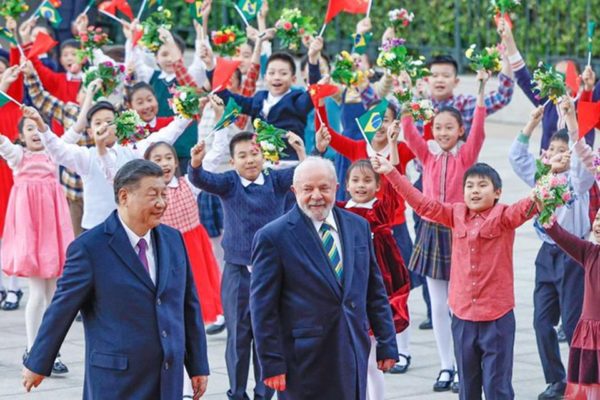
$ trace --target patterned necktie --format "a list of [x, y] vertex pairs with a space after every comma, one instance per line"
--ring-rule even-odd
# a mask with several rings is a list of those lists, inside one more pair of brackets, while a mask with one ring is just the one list
[[138, 249], [138, 257], [148, 273], [149, 273], [149, 266], [147, 257], [146, 253], [148, 248], [148, 244], [144, 238], [143, 238], [139, 240], [137, 245]]
[[319, 231], [324, 248], [334, 270], [338, 282], [342, 282], [343, 273], [343, 269], [342, 262], [340, 256], [339, 251], [335, 243], [332, 233], [332, 227], [324, 221]]

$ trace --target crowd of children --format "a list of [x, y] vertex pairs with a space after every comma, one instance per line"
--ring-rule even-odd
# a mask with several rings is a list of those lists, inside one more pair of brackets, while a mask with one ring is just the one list
[[[121, 24], [126, 43], [94, 50], [87, 58], [80, 57], [81, 43], [73, 38], [60, 43], [58, 63], [46, 53], [29, 56], [40, 34], [51, 33], [36, 17], [21, 22], [7, 16], [6, 29], [18, 35], [8, 51], [0, 53], [0, 259], [5, 278], [0, 281], [0, 309], [8, 311], [18, 309], [23, 295], [18, 278], [27, 278], [25, 358], [62, 272], [67, 247], [74, 238], [104, 221], [116, 207], [111, 183], [119, 168], [132, 159], [145, 158], [161, 166], [168, 189], [168, 207], [161, 221], [182, 232], [209, 335], [227, 331], [225, 357], [229, 382], [228, 399], [245, 400], [251, 361], [255, 369], [254, 399], [271, 399], [275, 393], [263, 384], [254, 347], [249, 305], [252, 241], [256, 231], [288, 210], [292, 200], [290, 190], [295, 167], [309, 153], [334, 159], [340, 185], [337, 205], [368, 219], [397, 334], [400, 360], [391, 373], [407, 373], [411, 363], [408, 297], [411, 289], [423, 285], [441, 366], [432, 391], [455, 391], [463, 399], [514, 399], [512, 383], [513, 351], [515, 339], [513, 253], [515, 230], [532, 218], [541, 244], [535, 263], [534, 322], [537, 346], [547, 386], [538, 399], [600, 399], [600, 317], [597, 313], [599, 246], [586, 241], [591, 231], [600, 243], [596, 160], [593, 149], [595, 130], [579, 135], [577, 102], [600, 100], [600, 88], [590, 65], [580, 73], [581, 89], [557, 99], [540, 98], [506, 20], [497, 23], [503, 51], [497, 90], [484, 93], [492, 71], [478, 70], [479, 90], [474, 94], [457, 94], [459, 64], [451, 55], [433, 56], [428, 63], [429, 76], [417, 82], [385, 69], [381, 75], [353, 84], [333, 83], [330, 63], [321, 34], [303, 37], [307, 57], [301, 63], [285, 51], [271, 51], [276, 29], [267, 27], [268, 1], [255, 11], [259, 29], [247, 26], [247, 39], [229, 59], [215, 57], [216, 44], [210, 45], [208, 23], [213, 3], [205, 0], [194, 25], [197, 37], [191, 65], [184, 65], [185, 43], [166, 28], [157, 29], [158, 45], [151, 50], [140, 43], [140, 21]], [[538, 187], [540, 164], [553, 176], [564, 178], [570, 194], [565, 205], [554, 210], [550, 223], [540, 220], [545, 205], [531, 193], [513, 205], [501, 204], [502, 180], [494, 168], [477, 160], [485, 141], [485, 117], [510, 104], [516, 83], [535, 106], [529, 120], [506, 153], [516, 175], [532, 188]], [[426, 125], [392, 95], [393, 88], [408, 86], [415, 98], [430, 100], [434, 115]], [[384, 374], [376, 368], [374, 343], [368, 372], [367, 399], [384, 399]], [[124, 71], [109, 94], [106, 79], [86, 80], [86, 72], [106, 62]], [[187, 116], [174, 105], [174, 96], [183, 87], [199, 95], [196, 114]], [[257, 120], [271, 128], [281, 146], [274, 161], [271, 142], [252, 130]], [[568, 367], [563, 367], [555, 328], [561, 321], [570, 349]], [[95, 31], [84, 12], [73, 23], [73, 33], [78, 38]], [[358, 118], [383, 108], [370, 138]], [[542, 123], [541, 157], [528, 152], [531, 134]], [[357, 52], [351, 56], [357, 70], [370, 77], [368, 57]], [[227, 62], [238, 63], [224, 84], [212, 86]], [[366, 37], [373, 26], [367, 16], [356, 25], [356, 37]], [[411, 239], [406, 218], [407, 203], [415, 212], [416, 236]], [[123, 134], [123, 115], [137, 115], [136, 125]], [[558, 72], [579, 68], [571, 59], [555, 64]], [[315, 87], [333, 87], [330, 97], [314, 98]], [[68, 367], [57, 357], [53, 373], [68, 373]], [[394, 41], [397, 32], [387, 29], [382, 42]], [[410, 164], [417, 173], [408, 180]], [[238, 106], [234, 119], [229, 104]], [[302, 74], [305, 86], [295, 79]]]

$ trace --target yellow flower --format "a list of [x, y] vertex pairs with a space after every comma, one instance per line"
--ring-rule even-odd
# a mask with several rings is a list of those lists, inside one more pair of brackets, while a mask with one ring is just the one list
[[260, 125], [260, 121], [261, 122], [259, 119], [255, 119], [253, 123], [253, 125], [255, 129], [259, 129]]
[[471, 59], [474, 51], [474, 48], [472, 47], [470, 47], [466, 50], [465, 55], [468, 59]]

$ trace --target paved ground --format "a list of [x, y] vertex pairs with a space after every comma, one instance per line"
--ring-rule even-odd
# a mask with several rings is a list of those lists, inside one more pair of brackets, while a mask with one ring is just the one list
[[[29, 395], [25, 394], [20, 383], [20, 361], [25, 345], [25, 334], [23, 308], [15, 312], [0, 312], [0, 399], [21, 399], [68, 400], [81, 398], [84, 342], [81, 323], [74, 323], [67, 337], [62, 350], [63, 360], [71, 370], [67, 376], [46, 379], [39, 388]], [[539, 244], [532, 227], [528, 225], [518, 230], [515, 248], [515, 284], [517, 329], [513, 380], [517, 399], [534, 399], [545, 387], [540, 363], [537, 352], [532, 324], [532, 295], [534, 283], [534, 270], [533, 263]], [[432, 392], [431, 387], [438, 373], [439, 365], [432, 331], [419, 331], [415, 326], [412, 330], [412, 366], [406, 375], [386, 375], [386, 399], [433, 399], [438, 400], [453, 399], [458, 397], [450, 393], [438, 394]], [[527, 190], [511, 170], [507, 160], [509, 144], [521, 126], [495, 122], [492, 118], [486, 125], [488, 136], [480, 159], [496, 167], [504, 179], [504, 193], [502, 198], [503, 202], [512, 202], [527, 194]], [[209, 337], [209, 355], [212, 374], [205, 399], [226, 399], [227, 379], [224, 358], [225, 334]], [[410, 300], [412, 318], [416, 326], [424, 317], [424, 306], [419, 292], [415, 291]], [[523, 107], [532, 108], [522, 102], [516, 112], [523, 114]], [[563, 345], [562, 352], [566, 361], [567, 348]], [[539, 143], [538, 135], [532, 143]]]

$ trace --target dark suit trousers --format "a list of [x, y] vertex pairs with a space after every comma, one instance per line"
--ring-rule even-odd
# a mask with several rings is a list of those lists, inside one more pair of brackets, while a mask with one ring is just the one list
[[583, 300], [584, 272], [582, 268], [556, 245], [543, 243], [535, 261], [536, 269], [536, 284], [534, 294], [534, 325], [538, 349], [546, 382], [551, 383], [564, 381], [566, 376], [564, 367], [561, 360], [558, 339], [554, 328], [562, 318], [563, 329], [570, 344], [578, 320], [581, 314]]
[[227, 331], [227, 339], [225, 356], [230, 386], [227, 396], [232, 400], [240, 400], [249, 399], [246, 392], [251, 353], [253, 360], [254, 375], [256, 384], [254, 390], [254, 400], [271, 399], [274, 392], [263, 384], [260, 375], [260, 369], [253, 342], [249, 303], [250, 274], [246, 266], [225, 263], [222, 279], [221, 294], [223, 308]]
[[482, 386], [486, 399], [501, 400], [514, 399], [514, 391], [512, 385], [513, 356], [515, 333], [515, 320], [513, 310], [496, 320], [483, 322], [468, 321], [460, 319], [455, 316], [452, 317], [452, 329], [455, 353], [460, 381], [460, 389], [459, 396], [460, 400], [482, 400]]

